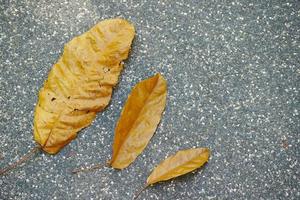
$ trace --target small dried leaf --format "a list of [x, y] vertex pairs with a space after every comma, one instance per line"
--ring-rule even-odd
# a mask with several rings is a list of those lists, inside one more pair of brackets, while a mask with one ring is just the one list
[[147, 180], [148, 185], [156, 183], [161, 181], [165, 181], [170, 179], [176, 177], [183, 175], [192, 171], [200, 167], [208, 161], [210, 154], [210, 150], [207, 148], [194, 148], [190, 149], [179, 151], [174, 155], [169, 157], [160, 163], [153, 171], [150, 175]]
[[68, 143], [76, 137], [78, 131], [91, 124], [97, 113], [105, 108], [108, 104], [110, 100], [113, 88], [117, 83], [119, 75], [123, 67], [121, 62], [128, 57], [129, 50], [135, 33], [134, 28], [130, 23], [125, 20], [119, 19], [112, 19], [102, 21], [93, 27], [87, 32], [73, 39], [65, 45], [63, 54], [56, 64], [52, 68], [44, 84], [39, 93], [39, 99], [35, 109], [34, 124], [34, 138], [40, 145], [43, 150], [51, 154], [55, 154]]
[[144, 149], [150, 140], [154, 133], [161, 118], [161, 116], [166, 104], [167, 88], [167, 84], [162, 75], [158, 74], [150, 78], [142, 81], [135, 86], [128, 98], [123, 109], [119, 120], [116, 125], [113, 148], [113, 154], [110, 163], [113, 168], [122, 169], [131, 164]]

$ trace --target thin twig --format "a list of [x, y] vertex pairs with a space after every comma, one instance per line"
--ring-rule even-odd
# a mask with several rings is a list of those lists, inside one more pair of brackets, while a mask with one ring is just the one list
[[81, 172], [87, 172], [102, 168], [102, 167], [109, 166], [109, 164], [107, 161], [106, 163], [102, 164], [104, 163], [100, 164], [97, 164], [90, 167], [76, 169], [71, 172], [74, 174]]
[[133, 200], [136, 200], [139, 196], [149, 185], [147, 184], [143, 186], [134, 196]]
[[33, 148], [30, 151], [22, 157], [16, 162], [0, 170], [0, 175], [2, 175], [9, 171], [14, 169], [26, 161], [30, 159], [29, 158], [39, 151], [42, 148], [38, 146], [37, 146]]

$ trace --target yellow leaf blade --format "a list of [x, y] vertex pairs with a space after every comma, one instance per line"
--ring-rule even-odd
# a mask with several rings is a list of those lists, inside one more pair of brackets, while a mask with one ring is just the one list
[[210, 155], [210, 150], [207, 148], [193, 148], [191, 149], [190, 149], [179, 151], [176, 154], [169, 157], [163, 161], [154, 169], [150, 175], [147, 180], [148, 185], [156, 183], [161, 181], [165, 181], [185, 174], [190, 172], [200, 167], [205, 164], [208, 160]]
[[78, 131], [91, 124], [97, 113], [105, 108], [108, 104], [110, 100], [113, 88], [116, 84], [120, 73], [123, 67], [122, 61], [127, 58], [135, 32], [133, 25], [127, 21], [122, 19], [108, 19], [100, 22], [85, 33], [73, 39], [65, 45], [63, 54], [56, 64], [52, 68], [44, 84], [39, 93], [39, 99], [35, 109], [34, 124], [34, 138], [41, 146], [43, 150], [51, 154], [55, 154], [68, 143], [76, 137]]
[[167, 88], [166, 80], [159, 74], [158, 74], [150, 78], [142, 81], [135, 86], [128, 98], [123, 109], [119, 120], [116, 125], [113, 148], [113, 155], [110, 163], [113, 168], [122, 169], [131, 164], [147, 145], [154, 133], [160, 120], [161, 116], [166, 104]]

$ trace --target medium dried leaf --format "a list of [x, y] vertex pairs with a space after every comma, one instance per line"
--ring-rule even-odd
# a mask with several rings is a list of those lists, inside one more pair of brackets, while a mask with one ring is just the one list
[[162, 75], [158, 74], [150, 78], [142, 81], [135, 86], [128, 98], [123, 109], [119, 120], [116, 125], [113, 148], [113, 154], [110, 163], [113, 168], [122, 169], [131, 164], [144, 149], [150, 140], [154, 133], [161, 118], [161, 116], [166, 104], [167, 88], [167, 84]]
[[147, 185], [153, 184], [161, 181], [165, 181], [170, 179], [176, 177], [183, 175], [192, 171], [200, 167], [208, 161], [210, 154], [210, 150], [207, 148], [194, 148], [190, 149], [179, 151], [174, 155], [169, 157], [160, 163], [153, 171], [150, 175], [147, 180]]
[[52, 68], [44, 84], [39, 93], [39, 99], [35, 110], [34, 123], [34, 138], [40, 145], [43, 150], [51, 154], [55, 154], [63, 147], [76, 137], [78, 131], [91, 124], [97, 113], [105, 108], [108, 104], [110, 100], [113, 88], [117, 83], [119, 75], [123, 67], [122, 61], [127, 58], [135, 32], [133, 25], [125, 20], [119, 19], [112, 19], [102, 21], [93, 27], [87, 32], [73, 39], [65, 45], [63, 54], [58, 61]]

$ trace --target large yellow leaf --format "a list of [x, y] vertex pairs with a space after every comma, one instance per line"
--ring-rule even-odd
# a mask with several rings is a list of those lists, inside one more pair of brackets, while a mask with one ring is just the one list
[[150, 78], [142, 81], [134, 87], [126, 102], [116, 126], [113, 147], [113, 155], [110, 164], [113, 168], [122, 169], [131, 164], [144, 149], [153, 135], [157, 127], [166, 104], [167, 88], [167, 84], [164, 78], [159, 74], [158, 74]]
[[170, 179], [176, 177], [183, 175], [196, 169], [200, 167], [208, 161], [210, 154], [210, 150], [207, 148], [194, 148], [190, 149], [179, 151], [174, 155], [169, 157], [160, 163], [153, 171], [150, 175], [147, 180], [147, 185], [153, 184], [161, 181], [165, 181]]
[[108, 104], [110, 100], [113, 88], [117, 83], [119, 75], [123, 67], [122, 61], [127, 58], [135, 32], [134, 27], [128, 21], [121, 19], [111, 19], [102, 21], [83, 34], [74, 38], [65, 45], [63, 54], [58, 61], [52, 68], [44, 84], [39, 93], [39, 99], [35, 109], [34, 124], [34, 138], [40, 145], [43, 150], [51, 154], [55, 154], [63, 147], [76, 137], [78, 131], [90, 124], [95, 117], [96, 113], [104, 109]]

